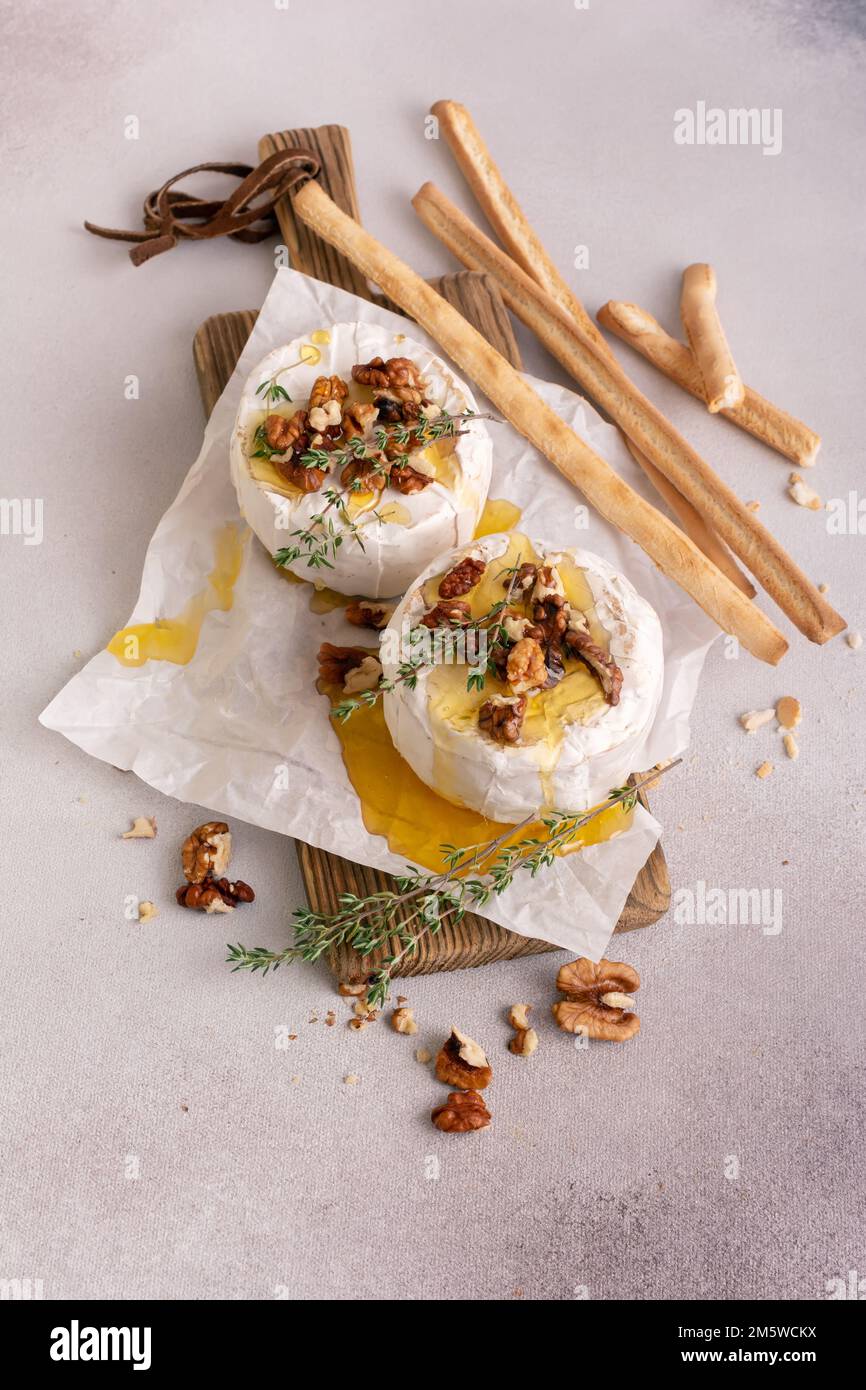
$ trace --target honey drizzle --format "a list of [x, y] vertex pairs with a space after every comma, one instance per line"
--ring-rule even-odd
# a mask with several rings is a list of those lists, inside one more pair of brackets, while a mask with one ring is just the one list
[[167, 661], [173, 664], [186, 665], [195, 656], [204, 620], [211, 611], [230, 611], [233, 603], [234, 587], [242, 566], [244, 545], [249, 532], [230, 524], [220, 530], [214, 538], [214, 567], [208, 575], [206, 587], [191, 598], [177, 618], [159, 618], [150, 623], [132, 625], [116, 633], [105, 648], [125, 667], [139, 667], [150, 659]]

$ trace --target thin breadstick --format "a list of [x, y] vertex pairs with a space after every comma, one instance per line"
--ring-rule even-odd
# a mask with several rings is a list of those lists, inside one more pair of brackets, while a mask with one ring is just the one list
[[711, 529], [692, 505], [627, 437], [623, 436], [629, 451], [652, 485], [674, 514], [681, 528], [714, 564], [749, 598], [755, 598], [756, 589], [736, 564], [728, 548]]
[[607, 414], [698, 511], [810, 641], [823, 643], [847, 626], [769, 532], [637, 388], [608, 353], [602, 353], [582, 330], [537, 284], [432, 185], [426, 184], [412, 201], [423, 221], [467, 267], [493, 275], [508, 304]]
[[704, 262], [688, 266], [683, 274], [680, 309], [683, 325], [702, 378], [705, 400], [710, 413], [717, 413], [722, 409], [732, 409], [742, 404], [744, 397], [743, 383], [729, 347], [716, 307], [717, 284], [714, 269]]
[[[584, 330], [602, 351], [613, 357], [607, 342], [548, 254], [506, 182], [466, 108], [457, 102], [444, 100], [435, 103], [431, 109], [460, 168], [493, 229], [516, 261]], [[656, 490], [673, 512], [685, 532], [747, 596], [754, 597], [755, 588], [739, 569], [729, 552], [696, 510], [632, 443], [626, 440], [631, 453]]]
[[467, 110], [461, 103], [442, 99], [431, 107], [456, 161], [493, 229], [514, 260], [551, 295], [558, 304], [582, 326], [587, 335], [605, 351], [609, 351], [606, 341], [581, 303], [564, 280], [514, 197]]
[[[701, 374], [690, 348], [669, 335], [651, 314], [632, 302], [609, 301], [598, 312], [599, 322], [624, 342], [644, 356], [651, 364], [698, 399], [705, 400]], [[801, 467], [812, 467], [821, 445], [821, 437], [799, 420], [777, 407], [746, 385], [742, 405], [730, 410], [722, 409], [721, 414]]]
[[787, 649], [787, 641], [766, 616], [744, 596], [671, 521], [642, 498], [556, 414], [495, 349], [455, 309], [444, 301], [425, 281], [338, 208], [315, 181], [310, 181], [292, 200], [297, 215], [328, 243], [335, 247], [432, 336], [519, 432], [552, 462], [602, 516], [641, 546], [661, 570], [693, 597], [724, 630], [737, 637], [744, 648], [769, 664], [777, 664]]

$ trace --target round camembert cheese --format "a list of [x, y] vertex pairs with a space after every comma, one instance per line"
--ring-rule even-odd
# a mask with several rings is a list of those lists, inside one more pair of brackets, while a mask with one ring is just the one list
[[[659, 706], [663, 677], [662, 631], [656, 612], [606, 560], [581, 549], [554, 550], [516, 533], [490, 535], [436, 559], [410, 588], [381, 637], [383, 674], [394, 686], [383, 695], [385, 718], [395, 747], [417, 775], [441, 796], [502, 823], [514, 823], [541, 810], [582, 811], [597, 805], [640, 767], [641, 751]], [[505, 598], [508, 606], [485, 619]]]
[[[231, 472], [242, 515], [268, 551], [297, 576], [343, 593], [376, 598], [401, 595], [420, 570], [438, 554], [471, 539], [486, 501], [491, 475], [492, 442], [481, 419], [459, 421], [459, 437], [429, 440], [429, 426], [477, 409], [469, 389], [444, 362], [419, 343], [372, 323], [339, 323], [273, 350], [252, 372], [243, 390], [231, 441]], [[408, 360], [423, 393], [422, 416], [429, 423], [424, 447], [407, 446], [410, 466], [376, 487], [365, 486], [363, 478], [345, 479], [347, 439], [342, 435], [341, 416], [352, 404], [362, 408], [363, 437], [372, 444], [375, 429], [398, 430], [412, 424], [411, 406], [402, 419], [401, 391], [378, 377], [369, 385], [353, 379], [353, 367], [379, 359], [386, 370], [392, 361]], [[312, 474], [299, 470], [300, 451], [293, 454], [289, 422], [300, 410], [307, 411], [304, 449], [329, 448], [336, 452], [328, 467]], [[307, 408], [321, 379], [339, 379], [334, 398], [315, 410]], [[273, 415], [286, 418], [285, 440], [274, 422]], [[316, 552], [324, 559], [309, 563]]]

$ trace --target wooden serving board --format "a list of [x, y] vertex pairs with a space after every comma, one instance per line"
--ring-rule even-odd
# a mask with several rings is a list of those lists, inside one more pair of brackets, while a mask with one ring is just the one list
[[[549, 943], [510, 932], [479, 916], [467, 914], [460, 923], [445, 921], [437, 934], [424, 938], [414, 956], [405, 957], [397, 974], [410, 975], [463, 968], [555, 950]], [[388, 874], [299, 842], [295, 846], [309, 903], [316, 912], [335, 913], [342, 892], [363, 896], [392, 889], [393, 881]], [[254, 311], [221, 314], [206, 320], [194, 337], [194, 359], [205, 410], [209, 414], [229, 378], [256, 320]], [[517, 369], [522, 365], [505, 305], [495, 284], [485, 276], [462, 271], [431, 282]], [[262, 158], [276, 149], [301, 146], [316, 149], [322, 162], [321, 182], [332, 198], [346, 211], [359, 220], [348, 132], [336, 125], [310, 130], [290, 131], [264, 137], [258, 149]], [[288, 198], [279, 207], [281, 230], [295, 268], [364, 297], [388, 303], [374, 294], [345, 258], [310, 233], [294, 216]], [[663, 852], [659, 844], [639, 873], [615, 930], [619, 933], [648, 926], [666, 912], [670, 901], [670, 884]], [[387, 948], [362, 959], [349, 947], [337, 948], [328, 962], [339, 979], [362, 978], [391, 952]]]

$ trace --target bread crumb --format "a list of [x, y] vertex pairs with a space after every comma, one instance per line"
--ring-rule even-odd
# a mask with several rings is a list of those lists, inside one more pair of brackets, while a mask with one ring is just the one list
[[331, 1027], [335, 1024], [336, 1016], [333, 1011], [328, 1011], [325, 1017], [324, 1021], [326, 1026]]
[[772, 707], [768, 709], [750, 711], [739, 716], [739, 721], [746, 732], [752, 732], [770, 722], [774, 716], [775, 711]]
[[860, 633], [855, 631], [853, 631], [846, 634], [846, 640], [848, 647], [854, 650], [858, 650], [861, 648], [863, 639]]
[[753, 500], [746, 503], [747, 509], [752, 512], [757, 512], [760, 508], [761, 504], [759, 500]]
[[295, 1085], [300, 1084], [301, 1080], [300, 1075], [294, 1075], [290, 1077], [291, 1084]]
[[823, 582], [818, 585], [818, 589], [819, 593], [826, 595], [829, 591], [829, 584]]
[[780, 726], [786, 730], [795, 728], [801, 722], [802, 712], [800, 702], [793, 696], [784, 696], [777, 701], [775, 713]]
[[158, 914], [158, 910], [154, 903], [147, 900], [139, 902], [138, 919], [139, 923], [146, 923], [152, 921]]
[[355, 1074], [346, 1074], [343, 1079], [345, 1085], [357, 1085], [361, 1078]]
[[799, 747], [793, 734], [789, 732], [784, 735], [783, 742], [786, 753], [789, 759], [794, 760], [799, 756]]
[[771, 762], [764, 760], [755, 771], [756, 778], [763, 780], [770, 776], [774, 770], [774, 766]]
[[421, 1064], [427, 1065], [430, 1062], [432, 1055], [428, 1049], [422, 1047], [415, 1050], [415, 1060]]

